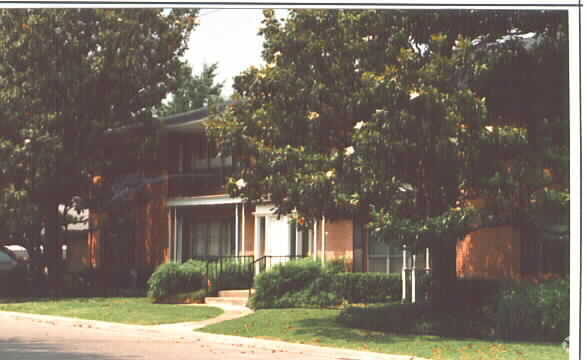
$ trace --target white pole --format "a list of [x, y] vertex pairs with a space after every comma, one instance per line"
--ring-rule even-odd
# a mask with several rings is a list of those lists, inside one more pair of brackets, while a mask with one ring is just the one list
[[411, 279], [412, 287], [412, 303], [416, 303], [416, 255], [414, 252], [412, 255], [412, 262], [411, 269], [412, 275]]
[[236, 256], [238, 255], [239, 247], [239, 240], [238, 242], [239, 234], [239, 221], [238, 204], [235, 204], [235, 219], [234, 238], [234, 255]]
[[317, 259], [317, 221], [314, 221], [313, 226], [313, 235], [312, 233], [313, 241], [313, 256], [316, 261]]
[[407, 248], [406, 244], [403, 244], [402, 249], [403, 261], [403, 265], [401, 274], [402, 282], [402, 303], [405, 303], [406, 301], [407, 284], [406, 273], [408, 269], [407, 266]]
[[172, 208], [168, 208], [168, 217], [167, 221], [168, 231], [168, 242], [167, 257], [166, 261], [171, 263], [171, 256], [172, 244], [171, 246], [172, 238], [172, 217], [171, 212], [172, 214]]
[[430, 249], [428, 248], [426, 248], [426, 264], [425, 271], [427, 276], [429, 274], [431, 270], [430, 263]]
[[183, 242], [182, 238], [183, 232], [182, 234], [183, 226], [183, 218], [182, 216], [178, 216], [176, 221], [177, 225], [176, 244], [176, 262], [180, 263], [182, 262], [182, 258]]
[[173, 253], [173, 261], [177, 263], [177, 256], [178, 238], [178, 232], [179, 228], [177, 214], [177, 208], [174, 208], [174, 234]]
[[325, 264], [325, 248], [326, 250], [325, 243], [325, 236], [326, 238], [325, 231], [325, 218], [326, 217], [322, 216], [321, 227], [321, 248], [322, 246], [321, 254], [321, 258], [322, 264]]
[[241, 232], [241, 237], [240, 235], [241, 243], [241, 250], [239, 254], [236, 255], [245, 255], [245, 205], [246, 204], [242, 203], [241, 208], [242, 212], [241, 221], [241, 227], [242, 225]]
[[[254, 260], [260, 258], [260, 223], [259, 219], [257, 215], [255, 215], [254, 218], [254, 227], [255, 231], [254, 240]], [[259, 267], [260, 263], [256, 263], [255, 268], [255, 274], [258, 274], [260, 269]]]

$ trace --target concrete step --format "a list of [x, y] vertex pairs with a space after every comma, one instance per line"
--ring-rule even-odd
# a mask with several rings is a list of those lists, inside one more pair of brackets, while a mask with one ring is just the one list
[[236, 297], [206, 297], [204, 300], [206, 304], [211, 305], [227, 305], [242, 306], [246, 306], [247, 302], [248, 302], [248, 298]]
[[250, 294], [254, 294], [254, 289], [250, 290], [252, 291], [246, 290], [222, 290], [218, 292], [218, 296], [221, 297], [225, 297], [244, 298], [248, 298]]

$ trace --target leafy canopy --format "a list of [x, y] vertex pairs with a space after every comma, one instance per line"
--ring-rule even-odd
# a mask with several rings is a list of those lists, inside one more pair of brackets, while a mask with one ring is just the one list
[[[470, 11], [425, 13], [401, 11], [359, 11], [295, 10], [285, 19], [277, 20], [272, 11], [266, 11], [261, 33], [265, 38], [263, 57], [267, 64], [260, 68], [250, 68], [235, 79], [236, 103], [208, 127], [209, 132], [224, 149], [240, 156], [245, 164], [227, 186], [232, 194], [254, 202], [269, 200], [281, 215], [294, 212], [307, 223], [325, 216], [332, 218], [353, 216], [370, 223], [373, 233], [385, 238], [415, 240], [422, 234], [438, 238], [445, 235], [460, 236], [469, 231], [471, 222], [478, 221], [478, 213], [465, 201], [480, 195], [498, 195], [511, 201], [517, 188], [495, 177], [502, 176], [504, 159], [494, 155], [495, 149], [526, 148], [528, 143], [527, 122], [494, 125], [494, 119], [488, 112], [486, 99], [480, 91], [505, 55], [515, 56], [502, 48], [519, 46], [518, 35], [534, 31], [555, 33], [564, 19], [556, 13], [478, 12]], [[510, 222], [511, 213], [494, 208], [489, 218]], [[481, 166], [491, 171], [478, 171]]]
[[[171, 91], [176, 88], [182, 67], [180, 58], [186, 50], [190, 33], [197, 24], [197, 10], [181, 9], [166, 10], [156, 9], [0, 9], [0, 175], [0, 188], [12, 194], [3, 197], [0, 204], [0, 217], [12, 216], [29, 208], [36, 222], [44, 224], [50, 238], [57, 242], [59, 237], [51, 232], [60, 227], [60, 220], [56, 216], [58, 204], [69, 204], [74, 196], [87, 196], [94, 175], [103, 174], [108, 164], [103, 157], [103, 150], [109, 148], [103, 137], [107, 129], [139, 121], [149, 122], [152, 109]], [[21, 209], [8, 211], [14, 205]]]
[[217, 75], [218, 64], [214, 63], [211, 65], [204, 64], [200, 74], [193, 74], [193, 70], [189, 64], [185, 63], [181, 67], [178, 87], [172, 94], [170, 101], [165, 102], [158, 107], [155, 112], [157, 116], [166, 116], [191, 111], [217, 102], [221, 100], [222, 83], [216, 83], [215, 79]]

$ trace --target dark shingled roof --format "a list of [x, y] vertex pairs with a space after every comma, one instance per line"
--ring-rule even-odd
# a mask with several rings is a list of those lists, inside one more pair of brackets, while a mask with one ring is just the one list
[[[198, 109], [182, 113], [162, 117], [154, 118], [150, 121], [142, 121], [107, 130], [106, 135], [119, 135], [131, 133], [136, 131], [145, 130], [149, 128], [159, 131], [166, 131], [166, 132], [183, 129], [198, 130], [203, 130], [203, 124], [209, 115], [209, 111], [208, 107], [203, 107]], [[220, 104], [219, 109], [222, 110], [233, 102], [231, 101]]]

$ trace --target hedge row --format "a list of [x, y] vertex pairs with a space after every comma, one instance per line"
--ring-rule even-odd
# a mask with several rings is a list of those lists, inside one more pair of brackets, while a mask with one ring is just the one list
[[350, 273], [342, 271], [343, 267], [339, 266], [338, 262], [331, 263], [324, 267], [321, 263], [312, 259], [303, 259], [285, 263], [274, 267], [270, 270], [257, 276], [255, 280], [256, 293], [251, 299], [249, 305], [255, 309], [266, 308], [307, 307], [328, 307], [335, 306], [345, 303], [367, 303], [397, 301], [401, 298], [401, 280], [399, 275], [375, 273]]
[[349, 327], [381, 331], [405, 333], [433, 333], [448, 336], [482, 337], [497, 338], [507, 340], [560, 341], [569, 334], [569, 280], [550, 280], [539, 284], [502, 282], [498, 287], [495, 281], [477, 281], [456, 281], [455, 303], [461, 304], [471, 297], [467, 289], [474, 288], [486, 295], [480, 303], [470, 303], [448, 312], [433, 312], [431, 306], [424, 304], [394, 304], [382, 306], [350, 307], [343, 309], [337, 320]]

